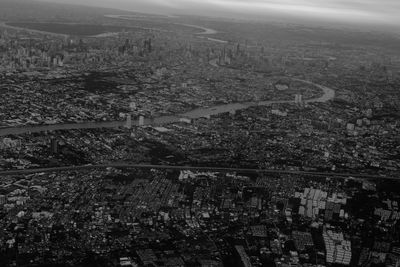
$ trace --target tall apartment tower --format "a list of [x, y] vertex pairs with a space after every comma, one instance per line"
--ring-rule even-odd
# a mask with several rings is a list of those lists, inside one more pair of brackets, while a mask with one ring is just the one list
[[299, 96], [297, 93], [295, 96], [295, 102], [294, 100], [295, 104], [297, 104], [299, 103]]
[[138, 125], [140, 126], [144, 126], [144, 117], [145, 116], [141, 115], [140, 114], [139, 119]]
[[129, 129], [133, 128], [132, 127], [132, 115], [130, 114], [128, 114], [126, 118], [126, 122], [125, 127]]
[[6, 204], [6, 196], [4, 195], [0, 195], [0, 205], [2, 205]]
[[303, 95], [301, 94], [296, 94], [295, 97], [295, 104], [301, 106], [303, 106], [304, 102], [303, 101]]
[[56, 138], [52, 138], [51, 141], [51, 151], [53, 154], [57, 154], [58, 152], [58, 140]]

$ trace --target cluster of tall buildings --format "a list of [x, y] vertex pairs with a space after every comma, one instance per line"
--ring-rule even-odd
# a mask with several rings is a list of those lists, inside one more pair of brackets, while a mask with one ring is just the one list
[[155, 51], [154, 42], [153, 37], [149, 37], [145, 34], [135, 34], [135, 36], [126, 35], [124, 40], [120, 35], [116, 38], [87, 38], [48, 36], [38, 35], [34, 33], [9, 32], [6, 30], [0, 31], [0, 60], [3, 62], [0, 65], [0, 70], [6, 71], [27, 70], [46, 68], [59, 68], [65, 65], [77, 64], [114, 62], [118, 58], [129, 55], [140, 56], [145, 56]]
[[9, 33], [5, 30], [0, 33], [0, 59], [2, 60], [1, 69], [10, 71], [17, 70], [24, 70], [42, 68], [63, 67], [65, 63], [73, 52], [82, 52], [85, 50], [85, 46], [83, 42], [67, 38], [60, 38], [36, 37], [35, 35], [23, 34], [18, 32], [14, 33]]
[[339, 194], [333, 193], [331, 197], [328, 197], [328, 193], [319, 189], [305, 188], [303, 193], [296, 192], [295, 197], [300, 199], [299, 214], [311, 218], [316, 218], [320, 216], [325, 215], [323, 217], [326, 221], [330, 221], [336, 215], [340, 218], [344, 218], [348, 216], [343, 208], [343, 207], [347, 202], [347, 198]]
[[352, 257], [351, 242], [344, 239], [343, 233], [339, 233], [331, 231], [332, 230], [328, 230], [323, 232], [323, 237], [326, 250], [326, 262], [332, 264], [349, 265]]

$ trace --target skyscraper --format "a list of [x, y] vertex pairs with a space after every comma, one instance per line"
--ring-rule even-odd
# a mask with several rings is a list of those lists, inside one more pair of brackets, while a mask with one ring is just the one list
[[6, 202], [6, 196], [4, 195], [0, 195], [0, 205], [4, 205]]
[[58, 153], [58, 140], [56, 138], [52, 138], [51, 141], [51, 153], [56, 154]]
[[139, 116], [139, 120], [138, 124], [139, 126], [143, 126], [144, 124], [144, 116], [142, 115]]
[[303, 98], [302, 94], [296, 94], [295, 97], [295, 104], [301, 106], [303, 106], [304, 102], [303, 103]]
[[132, 128], [132, 118], [131, 114], [127, 114], [125, 127], [129, 129]]

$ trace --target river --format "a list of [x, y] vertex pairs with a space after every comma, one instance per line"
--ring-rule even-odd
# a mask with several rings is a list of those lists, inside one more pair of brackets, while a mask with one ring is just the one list
[[[179, 122], [181, 118], [195, 119], [217, 115], [222, 113], [233, 112], [240, 110], [246, 109], [253, 106], [268, 106], [273, 104], [294, 103], [294, 100], [270, 100], [268, 101], [259, 101], [225, 104], [204, 108], [198, 108], [188, 112], [169, 116], [161, 116], [150, 119], [146, 119], [144, 123], [146, 125], [163, 125], [171, 123]], [[111, 128], [117, 128], [125, 125], [125, 121], [109, 121], [107, 122], [93, 122], [71, 123], [67, 123], [47, 125], [12, 127], [0, 128], [0, 136], [24, 134], [25, 133], [30, 133], [59, 130], [80, 129]], [[334, 98], [335, 94], [334, 90], [330, 88], [304, 80], [293, 78], [293, 80], [299, 81], [316, 86], [324, 92], [324, 93], [321, 97], [312, 99], [305, 100], [306, 103], [322, 102], [326, 102]], [[138, 126], [138, 121], [134, 121], [133, 125]]]
[[[199, 108], [183, 113], [167, 116], [161, 116], [145, 120], [144, 124], [152, 126], [169, 124], [172, 123], [179, 122], [181, 118], [197, 119], [200, 118], [214, 116], [219, 114], [241, 110], [254, 106], [266, 106], [274, 104], [290, 103], [294, 103], [294, 100], [269, 100], [267, 101], [258, 101], [234, 103], [218, 105], [204, 108]], [[65, 123], [49, 125], [25, 126], [0, 128], [0, 136], [14, 135], [39, 132], [60, 130], [81, 129], [110, 128], [117, 128], [125, 125], [125, 121], [110, 121], [106, 122], [92, 122], [70, 123]], [[333, 99], [335, 96], [335, 91], [331, 88], [308, 81], [290, 77], [286, 77], [293, 80], [316, 86], [325, 93], [321, 97], [305, 100], [306, 103], [322, 102], [326, 102]], [[210, 29], [196, 25], [182, 24], [183, 25], [205, 30], [203, 32], [198, 34], [206, 35], [217, 34], [217, 30]], [[217, 60], [213, 59], [208, 64], [216, 68], [222, 67], [217, 64]], [[135, 121], [131, 124], [138, 126], [138, 121]], [[224, 40], [218, 40], [219, 42]]]

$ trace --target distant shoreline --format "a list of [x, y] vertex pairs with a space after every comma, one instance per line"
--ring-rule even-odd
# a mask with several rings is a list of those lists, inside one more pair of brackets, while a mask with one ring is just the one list
[[[107, 35], [114, 34], [128, 30], [126, 31], [143, 30], [139, 27], [119, 26], [115, 25], [95, 24], [78, 23], [50, 22], [1, 22], [0, 26], [16, 30], [25, 31], [47, 35], [65, 38], [71, 36], [77, 36], [83, 38], [98, 37], [104, 35], [107, 37]], [[148, 29], [142, 28], [145, 30], [150, 30]]]
[[43, 31], [29, 28], [20, 27], [6, 24], [11, 22], [6, 22], [2, 21], [4, 22], [0, 22], [0, 27], [8, 28], [10, 29], [22, 31], [26, 31], [36, 33], [47, 35], [50, 35], [60, 37], [65, 37], [63, 38], [70, 36], [66, 34], [65, 34], [50, 32]]

